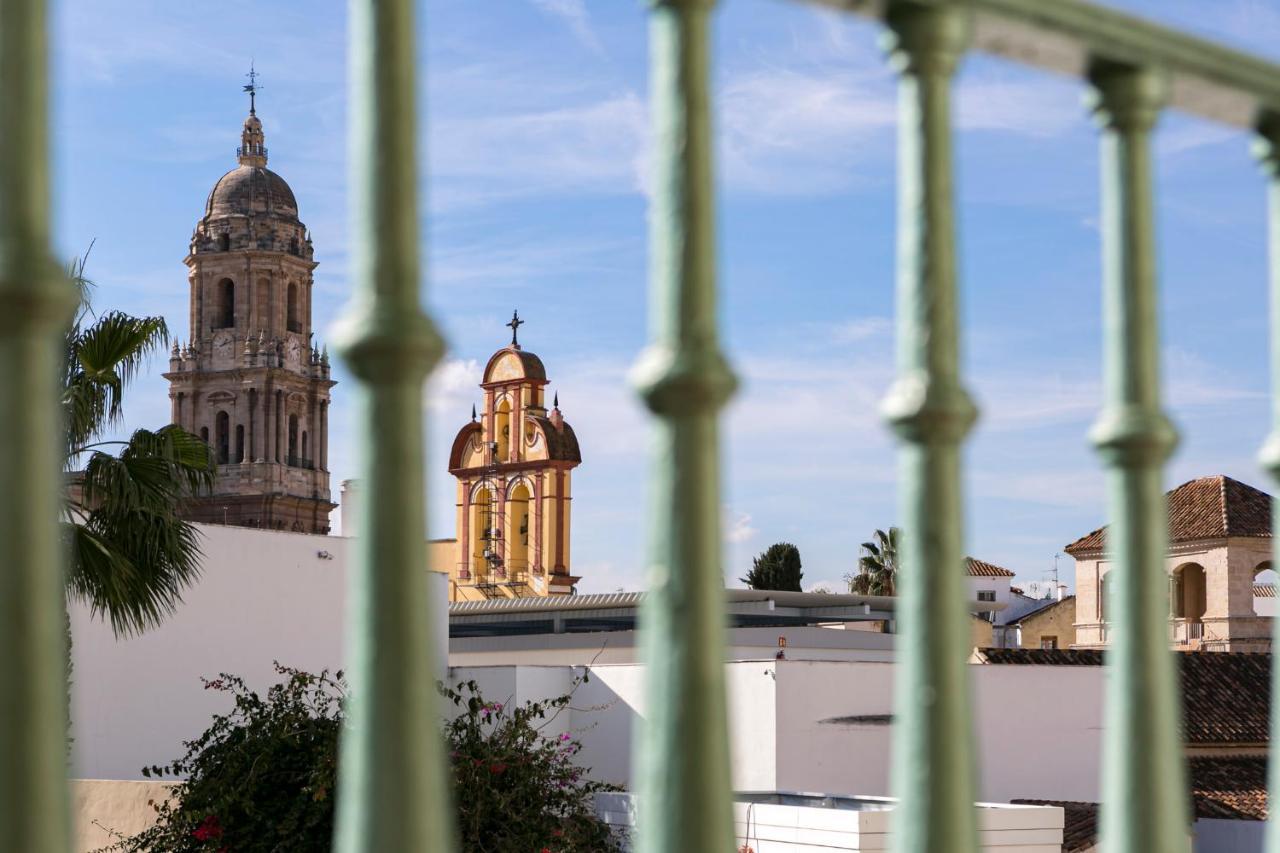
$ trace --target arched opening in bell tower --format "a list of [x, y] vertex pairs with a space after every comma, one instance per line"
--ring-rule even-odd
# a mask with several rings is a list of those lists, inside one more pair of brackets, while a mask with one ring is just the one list
[[215, 435], [217, 462], [224, 465], [229, 463], [230, 451], [230, 422], [228, 412], [219, 410], [215, 419]]
[[287, 319], [287, 330], [291, 332], [298, 333], [302, 333], [302, 327], [299, 316], [298, 299], [298, 285], [294, 282], [290, 282], [287, 289], [287, 309], [286, 313]]
[[530, 506], [531, 494], [527, 485], [522, 481], [511, 490], [507, 503], [507, 512], [506, 527], [509, 532], [507, 567], [511, 580], [524, 579], [529, 565], [530, 521]]
[[298, 463], [298, 442], [299, 438], [298, 421], [298, 416], [295, 414], [290, 414], [288, 422], [288, 455], [287, 464], [295, 467]]
[[228, 278], [224, 278], [218, 284], [216, 291], [216, 297], [218, 302], [216, 310], [217, 328], [231, 328], [235, 326], [235, 293], [234, 282]]
[[511, 403], [509, 398], [504, 397], [496, 409], [495, 424], [495, 440], [497, 444], [497, 461], [504, 462], [509, 461], [510, 457], [511, 433]]
[[485, 582], [491, 578], [494, 568], [501, 565], [500, 549], [501, 545], [501, 533], [493, 492], [486, 488], [480, 488], [475, 492], [471, 507], [472, 516], [469, 527], [471, 534], [470, 550], [472, 569], [472, 573], [478, 582]]

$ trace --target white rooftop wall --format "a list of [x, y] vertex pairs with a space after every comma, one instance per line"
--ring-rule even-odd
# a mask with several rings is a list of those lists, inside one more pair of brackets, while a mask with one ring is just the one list
[[[200, 581], [184, 594], [184, 605], [157, 629], [132, 639], [116, 640], [109, 627], [78, 606], [71, 608], [72, 648], [73, 775], [85, 778], [140, 779], [143, 765], [163, 764], [183, 754], [182, 743], [206, 729], [212, 715], [231, 708], [227, 694], [203, 689], [200, 679], [226, 672], [244, 677], [252, 688], [263, 690], [279, 680], [272, 662], [310, 671], [343, 667], [346, 576], [351, 539], [203, 524], [205, 563]], [[427, 570], [425, 548], [423, 570], [428, 576], [428, 605], [436, 610], [438, 665], [443, 672], [446, 643], [447, 577]]]
[[[879, 662], [775, 661], [737, 661], [727, 665], [734, 790], [803, 791], [856, 796], [889, 795], [893, 665]], [[975, 719], [981, 762], [979, 797], [992, 802], [1026, 798], [1097, 801], [1099, 797], [1103, 668], [971, 665], [969, 671], [976, 699]], [[635, 724], [645, 708], [643, 670], [638, 664], [590, 666], [590, 681], [578, 688], [568, 720], [558, 720], [553, 734], [572, 730], [585, 746], [579, 760], [599, 779], [626, 786], [630, 781], [630, 751]], [[581, 667], [459, 667], [450, 670], [452, 681], [476, 679], [489, 700], [520, 702], [559, 695], [583, 671]]]

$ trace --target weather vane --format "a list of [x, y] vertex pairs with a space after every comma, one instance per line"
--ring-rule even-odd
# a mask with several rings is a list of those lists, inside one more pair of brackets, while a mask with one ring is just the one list
[[519, 326], [524, 324], [525, 321], [520, 320], [518, 316], [518, 311], [513, 311], [513, 316], [511, 321], [505, 325], [512, 329], [513, 337], [511, 346], [518, 347], [518, 342], [517, 338]]
[[258, 75], [255, 69], [253, 60], [251, 58], [251, 70], [245, 76], [249, 78], [250, 82], [243, 86], [243, 91], [250, 94], [251, 104], [250, 115], [256, 115], [256, 93], [261, 87], [256, 82]]

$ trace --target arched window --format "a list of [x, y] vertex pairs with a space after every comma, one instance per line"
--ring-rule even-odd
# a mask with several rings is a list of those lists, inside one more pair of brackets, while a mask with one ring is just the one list
[[1254, 614], [1260, 616], [1274, 616], [1276, 612], [1277, 580], [1277, 573], [1273, 570], [1271, 561], [1267, 560], [1255, 566], [1252, 587], [1252, 602]]
[[228, 412], [221, 411], [216, 414], [215, 422], [216, 452], [218, 464], [228, 464], [230, 456], [230, 424]]
[[1199, 621], [1203, 618], [1206, 608], [1206, 579], [1203, 567], [1196, 563], [1187, 563], [1174, 569], [1172, 576], [1171, 602], [1173, 616], [1191, 621]]
[[482, 488], [476, 492], [471, 504], [472, 517], [470, 523], [471, 538], [472, 574], [477, 581], [484, 581], [490, 579], [494, 570], [502, 565], [501, 553], [502, 541], [500, 518], [492, 492], [488, 489]]
[[245, 462], [245, 431], [243, 425], [237, 425], [235, 431], [236, 435], [235, 454], [233, 461], [237, 463]]
[[522, 579], [529, 566], [530, 546], [530, 492], [527, 486], [522, 482], [511, 491], [506, 505], [507, 513], [506, 528], [509, 532], [507, 566], [510, 579], [515, 580]]
[[209, 442], [209, 431], [208, 427], [202, 427], [200, 430], [200, 437], [203, 442], [207, 445]]
[[283, 411], [284, 403], [282, 391], [277, 390], [275, 396], [275, 402], [273, 410], [273, 434], [272, 439], [274, 446], [274, 456], [277, 463], [285, 461], [282, 456], [285, 439], [281, 432], [281, 427], [283, 423]]
[[299, 316], [298, 293], [298, 285], [294, 282], [290, 282], [287, 291], [287, 328], [289, 332], [302, 333], [302, 328]]
[[288, 457], [287, 464], [295, 467], [298, 463], [298, 441], [299, 437], [298, 424], [298, 418], [296, 414], [290, 414], [288, 422]]
[[222, 233], [219, 238], [219, 246], [222, 251], [229, 251], [231, 246], [231, 238], [229, 233]]
[[504, 398], [496, 410], [495, 425], [496, 434], [494, 438], [497, 444], [497, 460], [504, 463], [510, 459], [511, 434], [511, 404], [509, 399]]
[[224, 278], [219, 283], [216, 290], [216, 297], [218, 301], [216, 309], [216, 328], [230, 328], [235, 326], [235, 291], [234, 282], [228, 278]]

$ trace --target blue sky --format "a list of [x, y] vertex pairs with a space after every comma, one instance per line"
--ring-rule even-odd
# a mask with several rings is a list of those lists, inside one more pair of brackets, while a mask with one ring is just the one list
[[[428, 0], [422, 6], [425, 297], [451, 347], [426, 396], [431, 535], [452, 536], [453, 483], [446, 470], [448, 444], [478, 398], [479, 367], [506, 339], [505, 319], [520, 308], [522, 344], [542, 357], [585, 455], [574, 482], [574, 568], [586, 592], [641, 587], [645, 552], [646, 418], [625, 378], [645, 340], [646, 24], [643, 3], [599, 0]], [[807, 582], [836, 581], [854, 567], [856, 544], [896, 520], [895, 453], [876, 411], [892, 377], [894, 89], [870, 24], [787, 2], [723, 0], [715, 24], [721, 302], [726, 348], [744, 386], [725, 414], [724, 515], [727, 579], [744, 575], [753, 554], [782, 539], [800, 546]], [[62, 0], [54, 7], [57, 248], [69, 257], [96, 241], [89, 266], [98, 308], [162, 314], [187, 339], [184, 252], [210, 186], [230, 167], [247, 105], [239, 90], [252, 57], [265, 87], [258, 102], [274, 169], [291, 183], [317, 250], [315, 326], [322, 341], [347, 300], [345, 11], [341, 3], [131, 0]], [[1040, 581], [1063, 545], [1104, 522], [1103, 474], [1084, 437], [1101, 404], [1097, 141], [1076, 83], [974, 55], [958, 76], [956, 120], [965, 369], [983, 414], [965, 455], [968, 552]], [[1162, 334], [1168, 406], [1183, 435], [1167, 484], [1220, 472], [1266, 487], [1254, 458], [1268, 427], [1263, 187], [1244, 135], [1172, 113], [1158, 131]], [[1193, 0], [1111, 2], [1273, 57], [1280, 51], [1280, 0], [1220, 0], [1211, 6]], [[353, 475], [352, 382], [338, 365], [329, 459], [335, 484]], [[156, 426], [169, 418], [164, 362], [158, 358], [131, 391], [129, 426]]]

